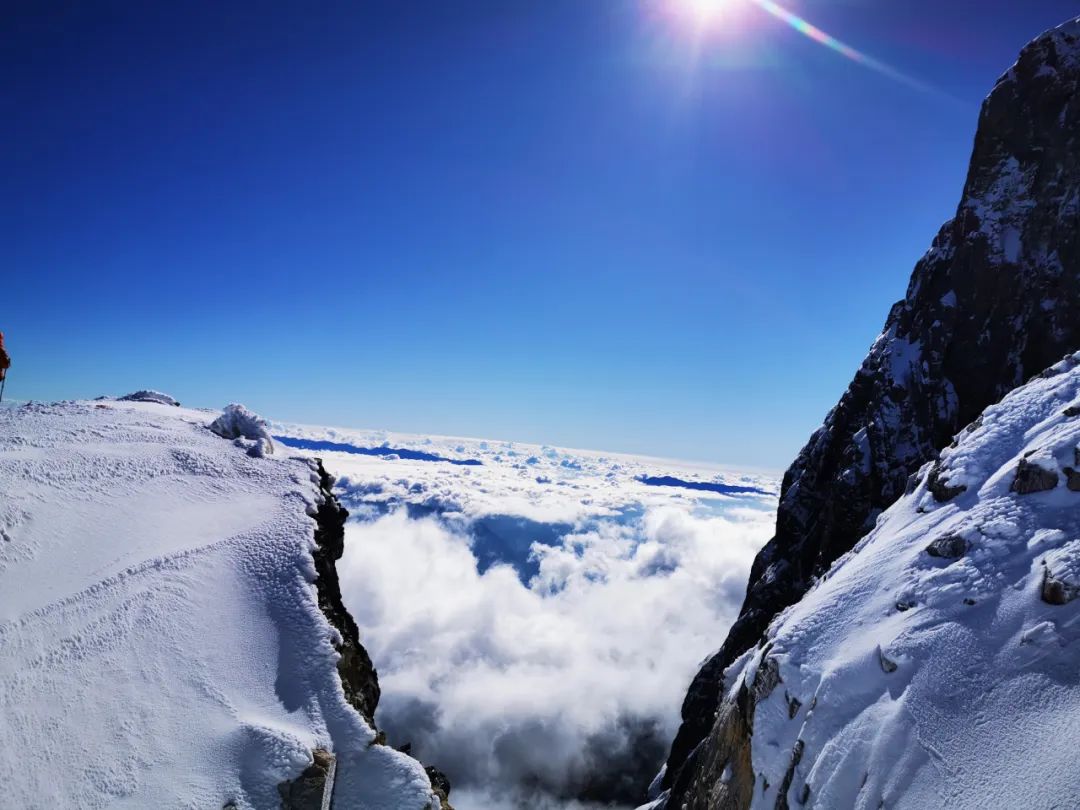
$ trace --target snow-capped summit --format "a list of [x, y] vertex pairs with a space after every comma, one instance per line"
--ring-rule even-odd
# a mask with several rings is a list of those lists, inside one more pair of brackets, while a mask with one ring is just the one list
[[699, 779], [689, 787], [689, 808], [818, 806], [832, 808], [1065, 807], [1080, 794], [1080, 772], [1069, 744], [1080, 732], [1080, 466], [1080, 355], [1073, 355], [985, 411], [935, 463], [925, 465], [910, 483], [910, 492], [879, 517], [876, 527], [797, 603], [775, 619], [760, 647], [741, 656], [725, 675], [726, 693], [714, 732], [701, 748]]
[[893, 306], [882, 332], [842, 397], [784, 476], [775, 535], [755, 560], [742, 612], [718, 654], [708, 661], [693, 681], [682, 708], [683, 724], [673, 744], [663, 784], [680, 798], [696, 766], [687, 760], [714, 726], [723, 670], [758, 641], [775, 614], [798, 601], [807, 588], [874, 526], [877, 516], [903, 494], [908, 477], [948, 444], [954, 434], [985, 408], [1080, 344], [1080, 103], [1080, 20], [1074, 20], [1035, 39], [1023, 49], [1016, 64], [1002, 76], [983, 104], [967, 180], [955, 217], [945, 224], [915, 268], [904, 299]]

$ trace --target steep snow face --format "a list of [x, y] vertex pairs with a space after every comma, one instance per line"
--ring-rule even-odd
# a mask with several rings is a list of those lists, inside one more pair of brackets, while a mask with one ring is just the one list
[[67, 403], [0, 410], [0, 671], [0, 774], [6, 807], [71, 807], [278, 807], [278, 783], [294, 778], [310, 764], [315, 747], [333, 750], [338, 758], [335, 798], [338, 806], [385, 810], [438, 806], [420, 764], [374, 741], [375, 733], [346, 701], [336, 669], [335, 633], [318, 607], [312, 553], [319, 482], [308, 459], [256, 458], [206, 429], [215, 415], [148, 402]]
[[719, 653], [697, 674], [683, 705], [683, 725], [673, 743], [665, 783], [682, 796], [678, 780], [687, 758], [714, 725], [723, 669], [757, 642], [774, 614], [797, 601], [813, 581], [873, 527], [877, 516], [903, 494], [907, 477], [946, 445], [959, 428], [1022, 382], [1080, 346], [1080, 92], [1080, 24], [1073, 22], [1043, 35], [1024, 48], [1016, 64], [999, 81], [983, 105], [965, 189], [954, 219], [945, 224], [912, 274], [906, 297], [892, 308], [884, 328], [844, 395], [784, 476], [774, 538], [755, 560], [743, 609]]
[[920, 471], [911, 491], [880, 517], [875, 528], [797, 603], [772, 622], [763, 647], [743, 656], [726, 674], [730, 702], [741, 700], [752, 719], [752, 807], [796, 806], [875, 808], [1071, 806], [1080, 792], [1080, 773], [1069, 741], [1080, 737], [1080, 570], [1080, 474], [1076, 473], [1080, 428], [1080, 357], [1074, 355], [989, 409], [944, 452], [936, 469], [939, 479], [966, 490], [943, 503], [928, 484], [930, 464]]

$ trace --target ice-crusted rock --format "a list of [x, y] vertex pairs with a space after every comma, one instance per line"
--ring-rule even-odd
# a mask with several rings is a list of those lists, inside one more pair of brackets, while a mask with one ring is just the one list
[[274, 447], [273, 441], [268, 429], [268, 422], [241, 404], [230, 404], [224, 410], [222, 414], [209, 425], [210, 430], [223, 438], [237, 440], [247, 440], [251, 444], [243, 443], [252, 457], [264, 457], [273, 453]]
[[140, 390], [119, 398], [120, 401], [152, 402], [176, 407], [180, 407], [180, 402], [169, 395], [164, 393], [152, 390]]
[[[1061, 806], [1080, 796], [1080, 776], [1072, 750], [1059, 742], [1080, 734], [1080, 613], [1080, 494], [1061, 487], [1036, 497], [1012, 487], [1019, 460], [1034, 457], [1047, 469], [1071, 462], [1080, 433], [1080, 421], [1063, 416], [1062, 407], [1080, 401], [1080, 353], [1065, 360], [986, 410], [982, 423], [940, 454], [941, 473], [968, 485], [965, 492], [947, 503], [938, 502], [925, 480], [882, 514], [875, 527], [795, 604], [773, 619], [760, 646], [744, 653], [725, 673], [725, 691], [715, 726], [702, 743], [686, 789], [670, 807], [704, 810], [755, 807], [891, 808]], [[944, 565], [926, 553], [928, 543], [951, 561]], [[810, 708], [804, 713], [791, 711], [793, 699]], [[783, 682], [783, 689], [758, 687]]]
[[[987, 406], [1080, 344], [1080, 21], [1073, 21], [1043, 34], [1024, 48], [1015, 65], [1000, 78], [982, 107], [967, 180], [955, 217], [944, 225], [913, 272], [905, 298], [893, 306], [883, 330], [842, 398], [784, 476], [775, 536], [755, 559], [742, 612], [717, 655], [707, 662], [692, 683], [682, 708], [683, 722], [669, 755], [664, 781], [678, 807], [694, 777], [695, 764], [687, 760], [714, 726], [724, 669], [758, 641], [773, 616], [799, 599], [829, 566], [872, 529], [879, 514], [904, 494], [909, 480]], [[933, 466], [911, 485], [931, 487], [934, 505], [965, 497], [970, 484]]]

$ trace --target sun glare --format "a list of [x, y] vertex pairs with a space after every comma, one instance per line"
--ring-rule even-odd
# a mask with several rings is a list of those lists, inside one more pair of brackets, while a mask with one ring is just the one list
[[699, 24], [706, 25], [716, 22], [737, 0], [675, 0], [682, 8], [683, 12]]

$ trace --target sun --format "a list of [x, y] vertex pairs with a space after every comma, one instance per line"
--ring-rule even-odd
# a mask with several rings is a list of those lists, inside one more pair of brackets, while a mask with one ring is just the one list
[[672, 0], [680, 9], [681, 13], [699, 25], [706, 26], [716, 22], [740, 0]]

